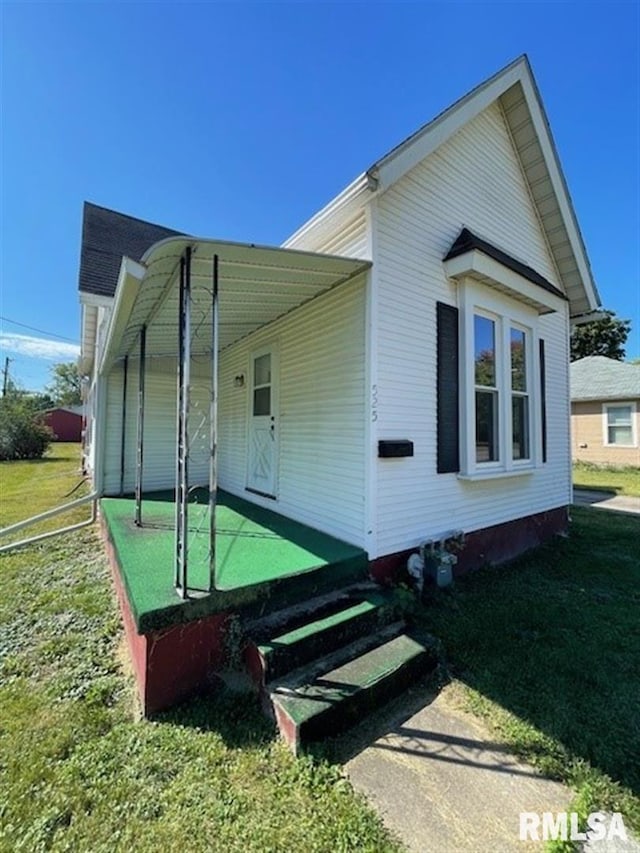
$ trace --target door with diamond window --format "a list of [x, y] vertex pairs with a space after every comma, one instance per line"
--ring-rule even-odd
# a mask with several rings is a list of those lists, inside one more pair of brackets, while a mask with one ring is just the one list
[[252, 352], [250, 368], [250, 385], [247, 469], [247, 490], [272, 498], [276, 498], [278, 447], [277, 411], [277, 352], [272, 348]]

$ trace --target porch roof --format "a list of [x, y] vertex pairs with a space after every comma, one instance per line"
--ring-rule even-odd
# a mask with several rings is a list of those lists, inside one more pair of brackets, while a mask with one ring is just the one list
[[151, 247], [139, 263], [123, 257], [115, 297], [115, 304], [107, 334], [101, 366], [102, 371], [134, 349], [142, 326], [147, 325], [146, 350], [148, 357], [174, 355], [178, 347], [178, 313], [180, 260], [187, 247], [191, 247], [191, 307], [192, 355], [204, 354], [211, 351], [211, 315], [213, 260], [218, 255], [219, 285], [219, 349], [223, 349], [304, 303], [362, 273], [371, 266], [371, 261], [253, 244], [191, 238], [180, 236], [162, 240]]

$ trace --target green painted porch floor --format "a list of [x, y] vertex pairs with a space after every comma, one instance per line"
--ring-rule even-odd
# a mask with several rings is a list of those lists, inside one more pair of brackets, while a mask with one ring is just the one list
[[222, 491], [218, 493], [216, 516], [216, 595], [202, 596], [208, 587], [209, 567], [209, 527], [208, 496], [206, 490], [199, 490], [192, 495], [189, 511], [188, 584], [193, 593], [187, 601], [180, 600], [174, 589], [175, 554], [175, 506], [172, 492], [157, 492], [144, 496], [142, 509], [143, 527], [138, 529], [133, 522], [134, 502], [131, 497], [102, 499], [101, 507], [117, 557], [121, 575], [139, 631], [165, 623], [184, 621], [251, 601], [285, 579], [330, 566], [366, 566], [366, 553], [358, 548], [293, 520]]

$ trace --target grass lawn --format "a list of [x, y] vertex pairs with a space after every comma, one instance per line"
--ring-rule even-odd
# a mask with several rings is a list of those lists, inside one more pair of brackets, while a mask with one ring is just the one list
[[609, 491], [619, 495], [640, 497], [640, 469], [631, 467], [604, 467], [586, 463], [576, 462], [573, 466], [573, 482], [575, 487]]
[[[126, 654], [101, 544], [95, 531], [89, 528], [0, 558], [3, 593], [0, 599], [0, 850], [151, 851], [181, 849], [185, 851], [389, 851], [398, 849], [370, 808], [356, 796], [336, 765], [313, 758], [294, 759], [275, 736], [253, 700], [221, 694], [197, 699], [151, 721], [137, 720], [131, 680], [122, 672]], [[466, 707], [485, 718], [498, 736], [526, 760], [576, 789], [575, 808], [584, 814], [597, 810], [622, 811], [627, 827], [640, 832], [640, 645], [638, 541], [640, 518], [575, 507], [571, 536], [526, 556], [510, 567], [481, 571], [441, 593], [418, 616], [442, 640]], [[60, 502], [77, 480], [75, 449], [56, 447], [57, 462], [4, 464], [1, 468], [3, 524]]]
[[430, 630], [442, 639], [453, 675], [462, 684], [465, 706], [486, 719], [498, 736], [529, 762], [574, 788], [576, 809], [584, 814], [599, 810], [621, 811], [627, 827], [640, 833], [640, 568], [638, 557], [640, 518], [584, 508], [572, 508], [571, 536], [528, 554], [508, 567], [483, 570], [458, 582], [453, 589], [439, 592], [434, 603], [420, 614]]
[[[121, 668], [126, 655], [103, 550], [95, 530], [90, 528], [0, 557], [0, 851], [70, 850], [75, 851], [239, 851], [392, 851], [398, 849], [368, 805], [355, 794], [336, 766], [310, 759], [296, 760], [277, 739], [252, 698], [202, 697], [152, 721], [136, 720], [132, 684]], [[39, 481], [51, 472], [49, 497], [55, 505], [78, 478], [73, 472], [76, 457], [57, 446], [58, 463], [15, 463], [1, 469], [3, 498], [32, 493]], [[44, 509], [44, 489], [31, 504], [23, 516]], [[15, 517], [16, 507], [5, 506], [5, 523]]]
[[[88, 493], [87, 485], [83, 483], [77, 488], [82, 479], [81, 467], [81, 452], [79, 443], [52, 443], [45, 457], [39, 460], [0, 462], [0, 528], [7, 526], [78, 498]], [[90, 510], [88, 505], [27, 528], [2, 541], [11, 541], [32, 536], [89, 518]]]

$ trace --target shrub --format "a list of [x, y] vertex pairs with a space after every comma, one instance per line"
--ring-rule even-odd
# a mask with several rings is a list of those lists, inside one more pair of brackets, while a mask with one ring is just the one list
[[16, 395], [11, 395], [0, 400], [0, 460], [38, 459], [42, 457], [48, 448], [53, 436], [52, 430], [43, 423], [44, 414], [38, 412], [31, 401]]

